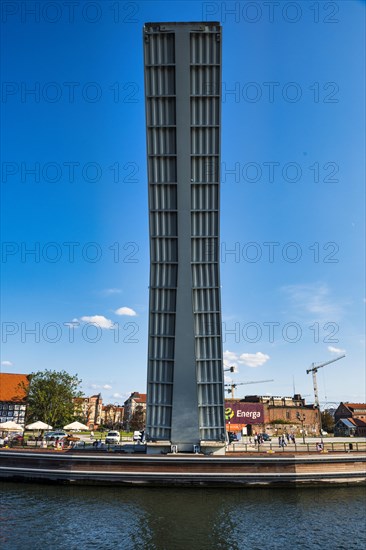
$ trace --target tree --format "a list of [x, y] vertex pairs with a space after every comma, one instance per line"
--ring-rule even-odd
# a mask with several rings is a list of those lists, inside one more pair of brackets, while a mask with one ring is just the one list
[[27, 404], [26, 423], [33, 421], [40, 420], [45, 422], [55, 427], [61, 427], [75, 419], [74, 410], [74, 398], [81, 397], [83, 393], [78, 389], [81, 382], [77, 375], [71, 375], [64, 371], [57, 371], [45, 370], [30, 374], [30, 382], [28, 390]]
[[329, 433], [333, 433], [334, 431], [334, 426], [335, 424], [334, 417], [326, 410], [321, 413], [321, 415], [322, 429], [328, 432]]
[[145, 416], [143, 407], [140, 405], [136, 407], [134, 412], [129, 423], [131, 432], [132, 431], [140, 431], [144, 429], [145, 423]]

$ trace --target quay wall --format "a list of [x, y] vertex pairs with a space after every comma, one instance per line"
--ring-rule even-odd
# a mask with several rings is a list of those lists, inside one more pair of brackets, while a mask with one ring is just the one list
[[154, 456], [144, 455], [119, 455], [115, 453], [87, 453], [0, 450], [0, 479], [4, 480], [49, 483], [101, 485], [184, 486], [234, 486], [238, 487], [281, 486], [303, 486], [344, 484], [355, 485], [366, 484], [366, 455], [362, 453], [307, 454], [268, 455], [213, 456], [181, 455]]

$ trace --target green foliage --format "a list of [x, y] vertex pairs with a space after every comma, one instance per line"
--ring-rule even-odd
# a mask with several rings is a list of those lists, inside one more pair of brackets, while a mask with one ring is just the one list
[[132, 416], [131, 420], [129, 424], [131, 431], [144, 430], [145, 420], [144, 410], [142, 406], [137, 406]]
[[275, 419], [271, 421], [270, 420], [269, 424], [274, 425], [278, 424], [283, 425], [285, 425], [291, 423], [291, 422], [281, 419]]
[[335, 422], [333, 416], [327, 411], [323, 411], [321, 414], [322, 429], [328, 432], [328, 433], [332, 433], [334, 432], [334, 428]]
[[76, 375], [71, 375], [64, 371], [57, 371], [45, 370], [31, 374], [28, 392], [28, 402], [26, 424], [35, 421], [40, 420], [49, 424], [56, 428], [62, 427], [66, 424], [75, 420], [73, 398], [82, 396], [79, 386], [81, 382]]

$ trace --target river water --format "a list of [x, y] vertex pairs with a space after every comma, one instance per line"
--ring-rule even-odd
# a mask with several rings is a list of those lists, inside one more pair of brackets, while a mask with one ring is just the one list
[[1, 549], [77, 549], [92, 548], [101, 549], [202, 550], [209, 549], [238, 550], [288, 549], [353, 550], [366, 548], [366, 489], [361, 487], [305, 489], [223, 489], [181, 488], [177, 489], [106, 487], [80, 487], [9, 483], [0, 483], [0, 545]]

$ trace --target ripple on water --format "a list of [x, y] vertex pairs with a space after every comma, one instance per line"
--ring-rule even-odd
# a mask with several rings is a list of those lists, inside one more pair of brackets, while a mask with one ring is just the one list
[[2, 549], [49, 548], [74, 550], [81, 548], [171, 550], [206, 550], [279, 549], [358, 550], [366, 546], [365, 511], [365, 489], [360, 487], [350, 488], [294, 489], [185, 489], [73, 487], [7, 483], [1, 483], [0, 517], [1, 521], [0, 544]]

